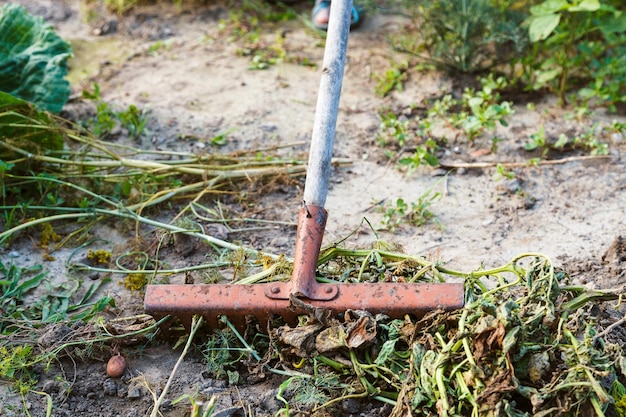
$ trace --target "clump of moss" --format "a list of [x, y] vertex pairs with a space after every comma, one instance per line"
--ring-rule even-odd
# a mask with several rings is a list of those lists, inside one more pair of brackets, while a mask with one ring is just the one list
[[87, 256], [87, 259], [94, 265], [101, 265], [105, 266], [109, 264], [112, 256], [111, 252], [102, 249], [94, 250], [89, 249]]
[[132, 291], [138, 291], [144, 288], [148, 283], [148, 277], [146, 274], [132, 273], [126, 276], [123, 283], [124, 287]]
[[42, 248], [47, 248], [50, 242], [58, 242], [62, 237], [56, 233], [50, 223], [41, 223], [41, 232], [40, 243]]

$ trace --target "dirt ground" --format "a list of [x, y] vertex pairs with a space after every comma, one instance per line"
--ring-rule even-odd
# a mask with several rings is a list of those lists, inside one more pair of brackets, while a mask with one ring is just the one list
[[[552, 96], [534, 97], [535, 109], [531, 110], [522, 102], [517, 103], [507, 129], [499, 127], [496, 133], [503, 139], [496, 153], [481, 152], [490, 147], [490, 134], [478, 139], [471, 147], [464, 138], [452, 139], [440, 160], [465, 165], [443, 177], [440, 169], [422, 168], [409, 175], [398, 171], [385, 157], [376, 140], [382, 107], [409, 113], [411, 106], [459, 88], [459, 81], [440, 73], [415, 73], [406, 81], [405, 88], [381, 99], [374, 92], [376, 74], [383, 74], [394, 54], [384, 36], [399, 29], [404, 20], [396, 15], [369, 15], [361, 27], [351, 33], [334, 150], [334, 156], [351, 161], [350, 165], [334, 168], [326, 207], [330, 213], [324, 243], [336, 242], [358, 229], [348, 244], [360, 248], [374, 243], [375, 234], [361, 223], [364, 216], [377, 228], [383, 218], [378, 208], [399, 198], [413, 202], [432, 186], [444, 196], [430, 208], [439, 222], [421, 227], [402, 225], [393, 231], [377, 230], [381, 239], [402, 246], [406, 252], [441, 261], [452, 268], [467, 270], [502, 265], [521, 252], [541, 252], [566, 269], [575, 280], [595, 288], [616, 288], [624, 285], [626, 266], [626, 141], [620, 134], [602, 138], [609, 146], [609, 157], [515, 169], [517, 182], [498, 179], [494, 167], [476, 168], [468, 164], [494, 162], [524, 162], [534, 156], [522, 147], [540, 123], [545, 124], [547, 133], [553, 137], [579, 129]], [[75, 47], [70, 76], [75, 96], [98, 81], [104, 100], [121, 108], [133, 104], [148, 111], [150, 133], [141, 139], [139, 146], [152, 149], [203, 152], [211, 149], [210, 138], [227, 132], [227, 145], [218, 152], [284, 146], [284, 154], [305, 157], [312, 129], [323, 53], [319, 36], [300, 21], [287, 22], [267, 35], [270, 40], [282, 33], [288, 53], [305, 55], [317, 68], [283, 62], [261, 71], [250, 70], [250, 58], [236, 55], [237, 45], [219, 32], [220, 19], [228, 18], [228, 8], [219, 2], [193, 7], [184, 4], [182, 11], [166, 4], [135, 9], [123, 18], [101, 12], [88, 18], [89, 7], [77, 0], [18, 0], [33, 13], [44, 17]], [[38, 387], [56, 397], [53, 416], [143, 416], [154, 402], [149, 392], [132, 377], [143, 376], [153, 388], [162, 389], [180, 352], [163, 343], [128, 355], [131, 369], [119, 380], [106, 377], [104, 361], [64, 363], [43, 376]], [[275, 396], [280, 379], [232, 387], [207, 375], [199, 357], [190, 356], [182, 365], [172, 387], [171, 399], [198, 392], [206, 397], [219, 392], [218, 416], [272, 415], [280, 408]], [[254, 202], [254, 214], [259, 218], [292, 223], [254, 232], [225, 234], [222, 238], [274, 253], [293, 256], [296, 218], [304, 180], [285, 184]], [[114, 285], [109, 291], [116, 299], [120, 315], [142, 313], [142, 297]], [[0, 249], [0, 258], [25, 266], [38, 263], [40, 254], [30, 245]], [[382, 404], [345, 403], [342, 415], [365, 416], [385, 415], [389, 410]], [[19, 399], [4, 387], [0, 391], [0, 416], [19, 415]], [[46, 415], [44, 397], [32, 395], [27, 404], [33, 417]], [[57, 262], [45, 264], [59, 278], [65, 275], [64, 259], [69, 252], [56, 253]], [[164, 408], [164, 416], [184, 416], [189, 406], [182, 403]], [[626, 118], [597, 109], [594, 118], [601, 122]], [[121, 230], [105, 230], [106, 238], [129, 239]], [[67, 105], [68, 115], [80, 113], [79, 99]], [[308, 19], [309, 4], [293, 6]], [[171, 261], [187, 264], [198, 260], [196, 255]], [[69, 393], [60, 382], [59, 375], [72, 384]]]

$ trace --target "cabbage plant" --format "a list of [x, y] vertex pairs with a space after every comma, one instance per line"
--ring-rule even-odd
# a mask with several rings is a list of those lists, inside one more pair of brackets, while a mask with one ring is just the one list
[[64, 78], [67, 74], [67, 60], [71, 55], [71, 48], [70, 44], [57, 35], [52, 26], [44, 22], [42, 18], [30, 15], [24, 7], [10, 3], [0, 8], [0, 90], [35, 104], [40, 109], [55, 113], [59, 113], [69, 98], [70, 92], [69, 82]]

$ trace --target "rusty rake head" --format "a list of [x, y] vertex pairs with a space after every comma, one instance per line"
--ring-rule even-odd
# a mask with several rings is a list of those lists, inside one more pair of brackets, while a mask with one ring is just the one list
[[300, 209], [297, 233], [293, 274], [290, 281], [248, 285], [226, 284], [174, 285], [149, 285], [146, 292], [145, 308], [148, 313], [158, 318], [168, 315], [176, 316], [184, 323], [190, 323], [193, 315], [202, 315], [212, 327], [217, 327], [219, 316], [225, 315], [238, 327], [243, 328], [247, 318], [253, 315], [265, 329], [268, 321], [275, 315], [282, 317], [289, 323], [294, 324], [298, 315], [309, 313], [290, 300], [296, 298], [313, 307], [325, 310], [339, 317], [347, 310], [365, 310], [371, 313], [382, 313], [394, 318], [403, 318], [407, 313], [418, 317], [436, 308], [455, 309], [463, 307], [464, 293], [463, 284], [435, 283], [377, 283], [335, 284], [317, 283], [316, 278], [316, 268], [327, 216], [326, 210], [316, 206], [306, 206]]

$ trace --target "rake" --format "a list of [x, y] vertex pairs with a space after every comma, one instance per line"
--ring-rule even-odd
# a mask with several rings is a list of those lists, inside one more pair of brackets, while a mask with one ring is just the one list
[[[436, 308], [450, 310], [463, 307], [464, 297], [463, 283], [374, 283], [340, 284], [318, 283], [316, 279], [316, 268], [328, 214], [324, 208], [328, 190], [333, 146], [349, 31], [352, 5], [352, 0], [336, 0], [331, 3], [331, 15], [324, 54], [322, 76], [320, 84], [306, 178], [303, 206], [299, 209], [293, 271], [290, 281], [247, 285], [225, 284], [177, 285], [148, 285], [144, 301], [146, 312], [158, 318], [170, 315], [179, 318], [182, 323], [190, 323], [193, 315], [202, 315], [212, 327], [216, 327], [220, 316], [225, 315], [238, 327], [242, 327], [249, 316], [253, 316], [264, 325], [276, 314], [293, 324], [299, 315], [305, 314], [303, 305], [311, 308], [319, 308], [340, 317], [346, 310], [366, 310], [372, 313], [382, 313], [396, 319], [409, 314], [419, 317]], [[303, 302], [293, 303], [294, 297]]]

